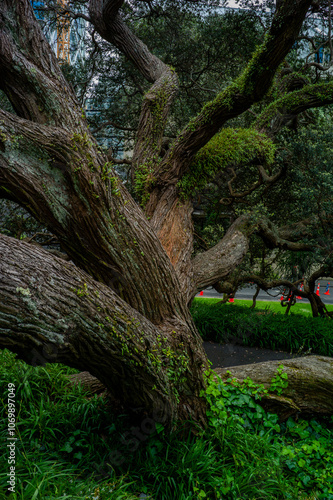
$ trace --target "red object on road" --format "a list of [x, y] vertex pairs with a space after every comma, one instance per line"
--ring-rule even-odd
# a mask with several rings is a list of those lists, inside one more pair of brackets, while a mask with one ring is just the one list
[[323, 293], [326, 295], [330, 295], [329, 289], [330, 283], [328, 283], [326, 289], [327, 290]]
[[234, 298], [230, 298], [229, 301], [231, 303], [232, 303], [236, 300]]
[[320, 291], [320, 283], [318, 283], [316, 294], [318, 296], [320, 296], [319, 289]]
[[204, 292], [202, 291], [198, 294], [201, 296], [205, 295], [204, 294]]

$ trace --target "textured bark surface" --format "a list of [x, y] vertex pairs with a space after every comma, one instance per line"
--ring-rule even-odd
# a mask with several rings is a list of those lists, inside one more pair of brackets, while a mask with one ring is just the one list
[[80, 385], [88, 392], [93, 395], [96, 394], [104, 394], [107, 390], [104, 384], [101, 383], [100, 380], [93, 376], [87, 371], [84, 371], [79, 373], [70, 375], [69, 374], [68, 379], [73, 386]]
[[81, 370], [87, 370], [104, 384], [115, 398], [119, 400], [130, 410], [143, 409], [152, 414], [156, 406], [166, 411], [168, 422], [191, 415], [198, 420], [203, 416], [203, 404], [199, 397], [199, 392], [203, 388], [202, 373], [207, 364], [200, 337], [193, 326], [190, 316], [180, 318], [176, 315], [158, 328], [132, 308], [107, 286], [98, 282], [72, 263], [54, 257], [44, 250], [5, 236], [0, 236], [0, 277], [1, 281], [0, 296], [0, 345], [16, 353], [28, 363], [60, 362]]
[[313, 414], [317, 413], [324, 414], [332, 414], [333, 410], [333, 359], [329, 357], [311, 355], [306, 357], [280, 361], [272, 361], [226, 368], [219, 368], [215, 370], [220, 377], [225, 380], [230, 377], [242, 381], [248, 377], [257, 383], [262, 384], [268, 389], [271, 384], [271, 380], [276, 374], [278, 367], [282, 364], [284, 368], [283, 372], [288, 374], [288, 386], [283, 391], [281, 395], [271, 393], [263, 398], [263, 405], [270, 411], [277, 413], [284, 419], [297, 413]]

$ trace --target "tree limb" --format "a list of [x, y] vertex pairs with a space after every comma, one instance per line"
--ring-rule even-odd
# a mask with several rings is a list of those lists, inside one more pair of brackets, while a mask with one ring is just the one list
[[[324, 356], [312, 356], [283, 360], [283, 372], [288, 375], [288, 385], [283, 390], [281, 395], [276, 394], [272, 391], [265, 395], [262, 401], [263, 405], [268, 411], [279, 414], [282, 420], [286, 419], [290, 416], [301, 413], [311, 415], [315, 413], [331, 414], [333, 407], [332, 403], [333, 399], [333, 380], [332, 376], [333, 362], [332, 358]], [[219, 368], [214, 371], [224, 380], [235, 377], [239, 381], [249, 378], [258, 384], [263, 384], [269, 390], [272, 378], [276, 376], [277, 370], [282, 361], [271, 361], [265, 362], [226, 368]]]
[[227, 183], [231, 198], [243, 198], [250, 194], [262, 184], [262, 177], [260, 176], [258, 181], [257, 181], [250, 187], [247, 190], [240, 193], [239, 192], [235, 192], [232, 187], [232, 183], [237, 179], [237, 175], [235, 172], [234, 168], [230, 168], [229, 170], [230, 170], [233, 176], [232, 177]]
[[157, 183], [176, 183], [188, 168], [195, 153], [211, 139], [226, 121], [237, 116], [245, 111], [254, 103], [260, 100], [268, 90], [273, 80], [276, 69], [288, 53], [298, 33], [306, 13], [312, 0], [286, 0], [278, 11], [273, 20], [271, 28], [265, 40], [239, 79], [233, 84], [223, 91], [211, 102], [205, 105], [200, 114], [189, 123], [174, 142], [168, 153], [161, 163], [157, 173]]
[[[76, 264], [117, 291], [130, 304], [150, 319], [160, 323], [173, 309], [171, 297], [166, 294], [159, 298], [163, 308], [156, 307], [156, 301], [151, 294], [146, 294], [146, 287], [156, 291], [167, 284], [168, 290], [177, 290], [180, 286], [171, 263], [141, 210], [131, 197], [113, 170], [109, 167], [105, 170], [106, 159], [94, 141], [87, 135], [70, 136], [64, 129], [33, 123], [0, 110], [0, 192], [4, 197], [8, 197], [22, 205], [39, 220], [49, 227], [52, 232], [58, 236], [64, 250]], [[135, 273], [132, 266], [136, 260]], [[185, 302], [180, 308], [185, 308]]]
[[[56, 126], [75, 127], [81, 119], [81, 111], [78, 105], [76, 97], [64, 77], [60, 69], [55, 56], [44, 35], [38, 22], [34, 17], [32, 7], [29, 0], [16, 1], [5, 0], [0, 3], [0, 88], [5, 92], [16, 112], [20, 116], [38, 123], [48, 123]], [[65, 92], [67, 99], [61, 98]]]
[[190, 296], [192, 298], [199, 290], [215, 283], [227, 276], [242, 262], [249, 248], [249, 239], [246, 233], [249, 220], [248, 216], [241, 216], [234, 222], [220, 242], [216, 245], [205, 252], [198, 254], [193, 260], [193, 275], [194, 287]]
[[[170, 412], [170, 401], [176, 398], [168, 372], [171, 353], [167, 356], [162, 339], [169, 346], [176, 344], [171, 331], [161, 331], [131, 307], [106, 286], [93, 280], [89, 275], [71, 263], [54, 257], [44, 250], [0, 234], [0, 253], [2, 257], [0, 265], [0, 347], [10, 349], [31, 365], [60, 362], [81, 370], [87, 370], [104, 384], [115, 398], [124, 402], [128, 409], [143, 408], [153, 411], [155, 405]], [[167, 415], [169, 423], [177, 415]], [[153, 361], [159, 357], [159, 368]], [[178, 388], [179, 394], [184, 390], [180, 384]], [[151, 397], [153, 385], [155, 397]]]
[[[297, 232], [294, 227], [288, 232], [285, 226], [280, 234], [279, 228], [275, 227], [269, 220], [262, 217], [252, 219], [251, 213], [240, 217], [234, 222], [220, 242], [205, 252], [199, 254], [192, 260], [193, 268], [193, 280], [194, 286], [190, 293], [191, 298], [200, 290], [223, 279], [235, 269], [243, 260], [248, 250], [250, 236], [254, 233], [258, 234], [269, 248], [280, 248], [295, 251], [304, 251], [313, 250], [313, 245], [299, 241], [292, 241], [285, 239], [286, 234], [292, 235], [295, 240], [304, 238], [304, 233]], [[310, 227], [314, 220], [308, 220], [309, 227], [307, 231], [311, 231]], [[302, 221], [305, 227], [307, 222]]]
[[[146, 188], [145, 184], [149, 185], [151, 179], [149, 174], [152, 176], [158, 165], [165, 127], [172, 101], [178, 90], [178, 79], [176, 73], [158, 58], [150, 52], [147, 46], [133, 34], [123, 21], [118, 13], [123, 1], [109, 0], [105, 4], [100, 0], [90, 0], [90, 16], [96, 29], [103, 38], [117, 47], [127, 58], [131, 60], [146, 80], [154, 84], [144, 96], [138, 127], [138, 131], [135, 143], [132, 160], [132, 176], [134, 181], [136, 171], [139, 171], [143, 192]], [[142, 182], [143, 176], [147, 177], [148, 173], [148, 178], [147, 182]]]
[[308, 109], [333, 103], [333, 82], [308, 85], [304, 86], [302, 89], [294, 91], [279, 99], [268, 106], [258, 118], [255, 122], [253, 126], [258, 130], [265, 133], [270, 136], [273, 136], [293, 117]]

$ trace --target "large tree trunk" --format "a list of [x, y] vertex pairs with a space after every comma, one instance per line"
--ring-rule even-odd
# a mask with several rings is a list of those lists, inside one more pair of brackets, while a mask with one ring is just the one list
[[242, 381], [248, 377], [258, 384], [263, 384], [268, 391], [272, 380], [276, 376], [278, 367], [282, 364], [284, 373], [288, 376], [288, 385], [280, 395], [272, 391], [262, 398], [262, 405], [269, 411], [280, 414], [281, 419], [285, 419], [292, 415], [299, 413], [310, 414], [332, 414], [333, 410], [333, 359], [329, 357], [311, 355], [306, 357], [291, 359], [282, 361], [274, 361], [224, 368], [219, 368], [214, 371], [224, 380], [230, 377]]
[[[194, 155], [228, 119], [237, 116], [263, 97], [272, 82], [276, 70], [292, 46], [311, 0], [286, 0], [276, 16], [266, 40], [236, 84], [229, 87], [202, 111], [179, 135], [161, 162], [159, 156], [168, 112], [177, 90], [177, 78], [174, 71], [153, 55], [129, 30], [119, 14], [123, 0], [89, 0], [90, 21], [101, 36], [110, 41], [130, 59], [152, 86], [144, 99], [134, 154], [134, 177], [145, 174], [141, 203], [145, 205], [145, 195], [150, 196], [145, 213], [126, 190], [92, 136], [80, 106], [65, 79], [33, 13], [30, 0], [1, 0], [0, 5], [0, 87], [6, 94], [17, 114], [0, 111], [0, 194], [24, 206], [56, 235], [72, 261], [67, 263], [42, 250], [0, 235], [0, 347], [7, 347], [28, 362], [61, 362], [95, 375], [127, 409], [153, 414], [155, 409], [163, 410], [165, 422], [169, 425], [176, 420], [205, 419], [205, 406], [199, 395], [204, 385], [203, 371], [208, 365], [201, 341], [186, 306], [197, 288], [229, 273], [242, 259], [246, 252], [248, 239], [239, 232], [239, 224], [230, 229], [227, 239], [210, 252], [191, 261], [193, 237], [190, 200], [180, 203], [177, 182], [188, 169]], [[208, 277], [201, 271], [207, 262]]]
[[0, 236], [0, 254], [2, 258], [0, 265], [0, 345], [9, 349], [30, 364], [38, 364], [48, 362], [60, 362], [81, 370], [87, 370], [105, 385], [115, 399], [120, 400], [129, 411], [145, 412], [152, 415], [154, 411], [163, 409], [165, 423], [169, 425], [176, 420], [189, 418], [204, 419], [204, 403], [198, 395], [203, 387], [203, 370], [208, 367], [201, 340], [192, 323], [189, 313], [180, 317], [175, 316], [157, 327], [140, 314], [103, 283], [96, 282], [92, 277], [70, 262], [66, 262], [35, 246], [4, 236]]

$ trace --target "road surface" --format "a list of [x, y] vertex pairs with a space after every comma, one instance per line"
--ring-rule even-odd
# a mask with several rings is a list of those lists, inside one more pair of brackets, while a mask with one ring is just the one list
[[[319, 293], [320, 297], [325, 304], [333, 304], [333, 280], [330, 286], [330, 295], [324, 295], [328, 281], [329, 280], [319, 280], [320, 286]], [[272, 289], [267, 293], [261, 290], [260, 291], [257, 300], [279, 301], [281, 296], [281, 289]], [[234, 299], [251, 300], [254, 294], [256, 289], [256, 285], [252, 285], [242, 289], [236, 292]], [[218, 293], [211, 287], [204, 290], [203, 297], [210, 298], [222, 298], [222, 295]], [[308, 300], [304, 298], [300, 300], [297, 300], [297, 302], [301, 302], [308, 303]], [[198, 293], [196, 297], [201, 297]], [[317, 290], [318, 281], [316, 284], [316, 288]]]

